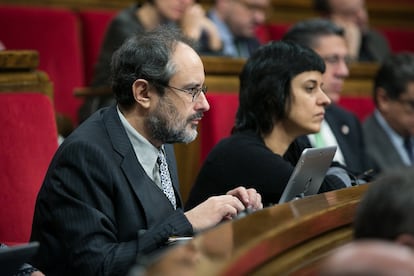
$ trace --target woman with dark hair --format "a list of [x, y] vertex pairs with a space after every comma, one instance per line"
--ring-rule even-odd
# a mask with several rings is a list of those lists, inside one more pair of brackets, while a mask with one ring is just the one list
[[[234, 127], [231, 136], [219, 142], [213, 149], [208, 156], [191, 191], [186, 208], [190, 208], [212, 195], [219, 194], [233, 187], [244, 185], [250, 188], [255, 188], [262, 196], [264, 206], [278, 202], [303, 149], [311, 145], [300, 144], [296, 139], [300, 136], [319, 131], [321, 123], [324, 118], [325, 108], [331, 102], [322, 89], [322, 75], [325, 70], [324, 61], [312, 50], [291, 42], [278, 41], [269, 43], [259, 48], [247, 61], [240, 75], [240, 85], [239, 106]], [[344, 183], [333, 178], [326, 177], [319, 192], [345, 187]]]

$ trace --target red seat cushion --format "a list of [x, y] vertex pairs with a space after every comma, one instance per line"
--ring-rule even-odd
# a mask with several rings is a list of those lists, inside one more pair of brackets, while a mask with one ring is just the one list
[[200, 132], [201, 146], [201, 162], [203, 162], [212, 148], [223, 138], [228, 137], [234, 124], [235, 118], [239, 103], [238, 97], [238, 93], [208, 93], [207, 95], [207, 99], [209, 102], [211, 107], [202, 120]]
[[1, 185], [0, 202], [0, 215], [1, 219], [0, 234], [0, 241], [11, 244], [28, 242], [30, 235], [36, 197], [52, 157], [57, 148], [57, 131], [53, 107], [49, 98], [41, 93], [0, 93], [0, 126], [2, 130], [0, 137], [0, 181]]
[[57, 112], [64, 114], [70, 117], [76, 125], [77, 119], [77, 111], [82, 101], [73, 95], [74, 88], [84, 86], [84, 78], [83, 61], [79, 31], [78, 19], [74, 13], [69, 10], [52, 8], [29, 7], [15, 6], [0, 6], [0, 26], [4, 26], [0, 32], [0, 40], [4, 43], [6, 48], [11, 50], [26, 49], [38, 50], [40, 59], [39, 69], [45, 71], [53, 83], [54, 93], [54, 103]]

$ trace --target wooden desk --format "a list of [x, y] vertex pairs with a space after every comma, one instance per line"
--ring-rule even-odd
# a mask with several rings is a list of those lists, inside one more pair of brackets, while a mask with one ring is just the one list
[[197, 236], [188, 243], [174, 247], [158, 260], [148, 267], [146, 275], [291, 275], [316, 272], [319, 263], [332, 250], [346, 243], [352, 239], [352, 229], [351, 225], [358, 204], [369, 184], [359, 186], [326, 193], [267, 208], [235, 221], [224, 223]]

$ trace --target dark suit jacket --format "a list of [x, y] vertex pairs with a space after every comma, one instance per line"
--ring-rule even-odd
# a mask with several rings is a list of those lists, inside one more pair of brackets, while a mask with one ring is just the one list
[[177, 199], [178, 207], [175, 211], [166, 196], [146, 174], [138, 160], [117, 113], [115, 106], [98, 111], [74, 131], [59, 148], [52, 161], [38, 196], [35, 210], [31, 240], [40, 241], [40, 249], [32, 263], [47, 275], [125, 275], [139, 254], [147, 254], [163, 247], [169, 236], [178, 235], [193, 235], [192, 226], [185, 217], [181, 208], [182, 202], [179, 196], [179, 191], [176, 164], [172, 145], [165, 145], [167, 159]]
[[388, 41], [383, 35], [374, 29], [371, 29], [363, 36], [359, 56], [359, 61], [364, 61], [383, 62], [391, 53]]
[[354, 174], [359, 174], [371, 168], [371, 163], [366, 151], [361, 124], [357, 117], [352, 113], [335, 104], [331, 104], [326, 108], [325, 119], [332, 131], [336, 139], [344, 157], [348, 169]]
[[379, 123], [375, 117], [371, 114], [365, 121], [363, 125], [364, 136], [367, 147], [367, 151], [374, 163], [375, 167], [378, 171], [382, 171], [386, 169], [392, 169], [398, 167], [406, 166], [392, 143], [389, 137]]

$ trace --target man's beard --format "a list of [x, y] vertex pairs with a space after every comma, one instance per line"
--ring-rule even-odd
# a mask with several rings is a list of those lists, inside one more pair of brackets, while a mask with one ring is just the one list
[[157, 107], [154, 112], [149, 115], [146, 121], [146, 126], [152, 135], [152, 139], [159, 141], [163, 143], [189, 143], [196, 139], [198, 133], [195, 125], [191, 127], [191, 130], [187, 129], [187, 126], [195, 119], [201, 118], [204, 115], [200, 112], [195, 114], [185, 119], [181, 117], [176, 107], [165, 99], [161, 99]]

